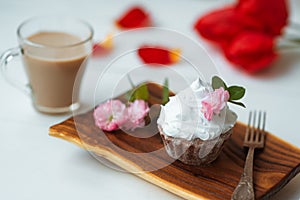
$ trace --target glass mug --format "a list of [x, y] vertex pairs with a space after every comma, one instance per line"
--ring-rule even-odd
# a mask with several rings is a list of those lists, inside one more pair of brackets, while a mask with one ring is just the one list
[[[80, 105], [79, 100], [79, 93], [80, 81], [83, 75], [88, 56], [92, 50], [93, 28], [87, 23], [80, 20], [67, 17], [35, 17], [24, 22], [17, 28], [17, 34], [19, 46], [8, 50], [3, 53], [1, 57], [1, 68], [7, 81], [31, 96], [34, 107], [39, 111], [45, 113], [56, 114], [69, 112], [78, 109]], [[8, 76], [9, 62], [16, 57], [21, 57], [28, 78], [29, 84], [25, 85], [19, 83]]]

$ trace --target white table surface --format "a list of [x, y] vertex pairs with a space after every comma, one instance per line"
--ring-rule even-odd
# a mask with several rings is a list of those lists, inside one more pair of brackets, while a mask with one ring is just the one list
[[[0, 79], [0, 180], [0, 199], [20, 199], [27, 200], [44, 199], [70, 199], [75, 200], [92, 199], [180, 199], [180, 198], [158, 187], [140, 179], [128, 173], [119, 172], [107, 167], [96, 160], [85, 151], [72, 144], [48, 135], [48, 128], [52, 125], [62, 121], [71, 115], [55, 116], [49, 116], [36, 112], [31, 105], [31, 100], [6, 82], [1, 74]], [[136, 2], [146, 7], [150, 11], [158, 26], [178, 31], [198, 41], [202, 40], [191, 30], [197, 16], [208, 10], [230, 2], [223, 0], [193, 0], [175, 1], [168, 0], [136, 1], [72, 0], [49, 0], [45, 1], [35, 0], [12, 0], [8, 1], [0, 0], [0, 52], [17, 45], [16, 30], [19, 24], [25, 19], [35, 16], [49, 14], [63, 14], [84, 19], [91, 23], [95, 30], [95, 39], [100, 39], [112, 29], [113, 20], [130, 5]], [[294, 145], [300, 148], [300, 137], [299, 130], [300, 92], [299, 88], [300, 82], [300, 51], [283, 52], [280, 57], [274, 65], [272, 72], [265, 76], [251, 77], [237, 71], [226, 62], [219, 52], [210, 47], [209, 51], [213, 54], [217, 62], [219, 73], [224, 79], [231, 83], [238, 83], [247, 87], [247, 94], [244, 101], [248, 107], [244, 109], [232, 106], [233, 110], [238, 113], [240, 121], [246, 122], [248, 111], [252, 109], [264, 109], [268, 112], [267, 130]], [[272, 199], [288, 199], [295, 200], [300, 198], [300, 176], [298, 175]], [[290, 0], [291, 18], [300, 24], [300, 2], [296, 0]], [[13, 71], [15, 79], [24, 79], [23, 71], [17, 69]], [[91, 75], [96, 66], [90, 66], [86, 73]], [[82, 99], [84, 105], [90, 105], [90, 99]], [[104, 94], [99, 98], [104, 100], [109, 97]], [[16, 62], [11, 65], [17, 66], [21, 64]], [[88, 86], [88, 80], [84, 83]]]

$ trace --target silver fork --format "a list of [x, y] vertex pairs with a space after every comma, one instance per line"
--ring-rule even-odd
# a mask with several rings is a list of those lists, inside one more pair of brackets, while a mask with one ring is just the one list
[[243, 146], [249, 148], [247, 156], [244, 167], [244, 170], [238, 185], [235, 189], [232, 195], [231, 199], [234, 200], [254, 200], [255, 198], [254, 190], [253, 185], [253, 164], [254, 150], [257, 148], [262, 148], [264, 147], [265, 135], [266, 112], [259, 111], [258, 116], [258, 120], [256, 121], [257, 116], [257, 112], [255, 110], [253, 113], [253, 118], [252, 116], [252, 112], [251, 110], [249, 114], [248, 125], [246, 131]]

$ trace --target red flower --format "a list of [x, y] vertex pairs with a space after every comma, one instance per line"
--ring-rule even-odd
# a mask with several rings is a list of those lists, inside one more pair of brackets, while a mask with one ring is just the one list
[[236, 12], [236, 8], [233, 6], [230, 7], [227, 7], [213, 11], [202, 17], [198, 19], [194, 25], [194, 27], [198, 34], [205, 38], [209, 40], [217, 43], [222, 46], [226, 46], [235, 36], [243, 30], [251, 30], [262, 29], [261, 24], [254, 19], [244, 15], [242, 15]]
[[286, 0], [240, 0], [237, 4], [232, 6], [214, 11], [198, 19], [194, 27], [199, 34], [205, 38], [219, 44], [224, 51], [228, 60], [247, 72], [252, 73], [259, 71], [270, 66], [270, 64], [276, 56], [273, 47], [273, 43], [274, 37], [280, 35], [283, 28], [287, 23], [288, 13], [286, 2]]
[[180, 49], [169, 49], [165, 47], [161, 46], [154, 46], [144, 45], [139, 48], [137, 53], [144, 63], [149, 64], [153, 64], [170, 65], [178, 62], [180, 58]]
[[246, 16], [250, 17], [254, 19], [258, 22], [260, 22], [263, 27], [263, 32], [273, 35], [280, 35], [281, 33], [282, 28], [287, 24], [288, 12], [286, 1], [287, 0], [240, 0], [237, 5], [237, 12], [244, 16]]
[[264, 69], [268, 67], [271, 62], [276, 58], [276, 54], [274, 51], [274, 41], [272, 37], [263, 33], [255, 32], [245, 32], [237, 36], [232, 42], [225, 50], [225, 54], [229, 61], [237, 65], [242, 69], [249, 73], [254, 73]]
[[123, 15], [116, 20], [116, 24], [119, 28], [126, 29], [137, 28], [149, 26], [151, 25], [151, 21], [150, 16], [142, 7], [138, 6], [134, 6], [130, 8], [123, 14]]

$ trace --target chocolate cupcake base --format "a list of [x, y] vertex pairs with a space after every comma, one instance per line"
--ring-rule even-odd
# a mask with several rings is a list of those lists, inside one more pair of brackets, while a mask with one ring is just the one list
[[160, 134], [167, 152], [172, 158], [177, 159], [186, 164], [191, 165], [207, 165], [214, 161], [220, 154], [223, 147], [224, 143], [232, 134], [232, 130], [226, 131], [228, 132], [223, 133], [218, 137], [214, 139], [210, 140], [202, 140], [198, 138], [192, 140], [188, 140], [181, 138], [177, 138], [164, 134], [163, 130], [159, 127]]

